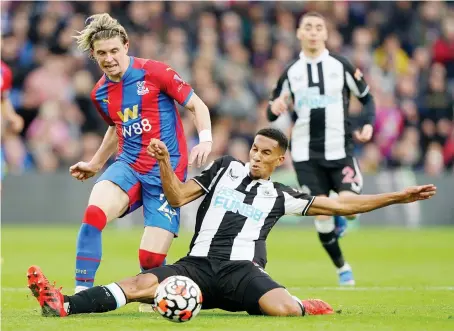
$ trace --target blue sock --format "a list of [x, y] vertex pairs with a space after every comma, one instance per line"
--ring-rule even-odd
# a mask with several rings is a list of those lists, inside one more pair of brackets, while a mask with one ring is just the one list
[[339, 216], [337, 215], [335, 216], [334, 217], [334, 221], [336, 229], [336, 233], [338, 237], [343, 237], [347, 229], [347, 225], [348, 225], [347, 219], [343, 216]]
[[93, 287], [95, 275], [100, 264], [102, 253], [102, 240], [101, 236], [102, 232], [97, 228], [89, 224], [83, 223], [80, 228], [77, 241], [76, 262], [75, 278], [76, 282], [76, 286], [80, 286]]
[[344, 216], [340, 216], [336, 215], [335, 217], [334, 215], [334, 218], [336, 226], [345, 224], [346, 222], [346, 218]]

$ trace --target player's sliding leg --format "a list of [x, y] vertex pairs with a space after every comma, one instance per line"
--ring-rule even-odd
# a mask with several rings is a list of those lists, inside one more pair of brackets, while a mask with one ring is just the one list
[[[165, 264], [165, 259], [174, 237], [174, 233], [168, 231], [157, 227], [145, 226], [139, 250], [139, 257], [140, 267], [142, 271], [148, 270]], [[139, 312], [154, 312], [152, 305], [143, 303], [139, 305]]]
[[111, 311], [120, 308], [128, 303], [137, 301], [144, 302], [152, 302], [158, 284], [158, 280], [156, 276], [152, 274], [141, 274], [131, 278], [104, 286], [96, 286], [70, 296], [64, 295], [48, 281], [38, 266], [33, 266], [28, 269], [27, 275], [29, 287], [41, 306], [42, 310], [42, 315], [47, 317], [54, 316], [62, 317], [73, 314], [92, 313], [101, 313]]
[[75, 281], [76, 279], [76, 292], [92, 287], [94, 282], [95, 276], [101, 260], [102, 254], [102, 245], [101, 234], [107, 223], [119, 217], [127, 210], [130, 198], [118, 185], [106, 180], [99, 182], [94, 186], [90, 196], [88, 206], [85, 211], [84, 215], [77, 239]]
[[259, 300], [260, 309], [263, 314], [271, 316], [294, 316], [317, 315], [333, 314], [333, 310], [330, 305], [323, 301], [318, 299], [301, 300], [294, 296], [291, 296], [287, 290], [283, 288], [275, 288], [264, 294]]

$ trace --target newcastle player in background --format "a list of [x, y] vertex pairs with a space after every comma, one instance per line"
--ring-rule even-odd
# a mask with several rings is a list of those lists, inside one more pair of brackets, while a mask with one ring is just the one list
[[[353, 156], [353, 137], [360, 142], [366, 142], [371, 139], [373, 132], [373, 123], [375, 115], [375, 106], [367, 84], [364, 80], [361, 71], [357, 69], [345, 58], [331, 53], [326, 49], [327, 31], [324, 17], [315, 12], [309, 12], [302, 17], [296, 36], [301, 41], [302, 49], [298, 59], [289, 66], [281, 76], [272, 94], [267, 113], [269, 121], [274, 121], [282, 114], [287, 112], [289, 103], [294, 107], [291, 116], [294, 122], [291, 138], [291, 155], [300, 186], [308, 190], [312, 196], [328, 196], [331, 190], [342, 196], [360, 194], [362, 189], [362, 176], [356, 160]], [[355, 285], [351, 267], [344, 259], [338, 240], [345, 232], [347, 224], [345, 218], [338, 215], [333, 216], [316, 216], [315, 225], [321, 242], [337, 269], [340, 285]], [[352, 128], [348, 115], [349, 103], [351, 92], [363, 103], [363, 116], [365, 120], [363, 126], [357, 129]], [[354, 219], [356, 215], [348, 215], [347, 219]]]

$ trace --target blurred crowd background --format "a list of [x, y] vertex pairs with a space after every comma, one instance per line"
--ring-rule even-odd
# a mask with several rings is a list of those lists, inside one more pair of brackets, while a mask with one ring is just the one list
[[[24, 130], [19, 137], [5, 137], [2, 150], [8, 166], [8, 172], [18, 174], [28, 171], [55, 172], [79, 160], [88, 161], [99, 146], [106, 128], [90, 100], [90, 92], [101, 74], [95, 63], [77, 50], [72, 34], [83, 29], [85, 19], [91, 14], [108, 12], [125, 26], [130, 36], [130, 55], [163, 61], [172, 66], [195, 90], [211, 110], [215, 143], [212, 158], [227, 152], [241, 159], [247, 159], [250, 141], [257, 129], [267, 126], [266, 109], [270, 92], [285, 67], [298, 55], [300, 48], [295, 32], [301, 15], [310, 10], [317, 10], [326, 16], [329, 31], [328, 50], [345, 56], [362, 70], [374, 96], [377, 109], [374, 139], [371, 143], [357, 146], [356, 152], [364, 174], [387, 168], [405, 167], [436, 176], [445, 172], [454, 173], [454, 143], [453, 99], [454, 91], [454, 7], [449, 2], [371, 2], [367, 1], [313, 2], [251, 2], [229, 1], [172, 2], [133, 2], [111, 1], [73, 2], [66, 1], [30, 2], [1, 1], [1, 57], [12, 69], [14, 78], [11, 97], [16, 110], [25, 120]], [[190, 149], [197, 141], [197, 133], [185, 110], [181, 109]], [[353, 99], [350, 111], [353, 118], [361, 113], [361, 104]], [[282, 121], [277, 124], [286, 127], [289, 123]]]

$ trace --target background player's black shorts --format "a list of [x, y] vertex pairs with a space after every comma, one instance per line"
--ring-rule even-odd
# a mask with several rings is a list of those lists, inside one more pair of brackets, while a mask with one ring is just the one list
[[212, 258], [186, 256], [172, 265], [168, 265], [151, 269], [143, 273], [151, 273], [157, 276], [159, 283], [169, 276], [180, 275], [188, 277], [197, 283], [202, 292], [203, 298], [202, 309], [212, 309], [217, 308], [232, 312], [239, 311], [246, 311], [250, 314], [255, 315], [262, 315], [258, 302], [261, 296], [273, 289], [283, 287], [274, 281], [262, 268], [250, 261], [223, 261]]
[[301, 187], [306, 187], [310, 190], [310, 194], [314, 196], [321, 195], [328, 195], [331, 190], [337, 192], [350, 191], [360, 195], [363, 184], [363, 179], [356, 159], [352, 157], [348, 157], [338, 160], [312, 160], [300, 162], [294, 162], [294, 167], [297, 175], [298, 181]]

